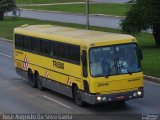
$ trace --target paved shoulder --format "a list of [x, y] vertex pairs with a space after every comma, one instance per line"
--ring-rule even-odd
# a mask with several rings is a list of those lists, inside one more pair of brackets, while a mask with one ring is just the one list
[[[82, 14], [72, 14], [57, 12], [47, 12], [43, 11], [27, 10], [22, 10], [21, 17], [27, 18], [31, 18], [35, 19], [44, 20], [55, 21], [68, 23], [72, 23], [85, 25], [86, 23], [86, 16]], [[95, 26], [102, 27], [106, 27], [120, 29], [120, 26], [121, 18], [116, 17], [98, 16], [92, 16], [91, 14], [90, 19], [90, 25]], [[9, 13], [6, 15], [10, 15]]]

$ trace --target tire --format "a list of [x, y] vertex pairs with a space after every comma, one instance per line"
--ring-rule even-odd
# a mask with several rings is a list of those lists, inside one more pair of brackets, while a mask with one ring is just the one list
[[35, 78], [35, 75], [33, 74], [31, 70], [29, 70], [28, 74], [29, 82], [30, 86], [34, 88], [38, 87], [37, 86], [37, 82]]
[[73, 94], [74, 92], [74, 97], [75, 103], [79, 106], [84, 106], [84, 102], [82, 100], [81, 96], [80, 91], [76, 85], [74, 88]]
[[37, 82], [37, 86], [39, 90], [43, 91], [44, 89], [44, 88], [40, 79], [40, 77], [38, 73], [36, 75], [35, 73], [35, 78]]

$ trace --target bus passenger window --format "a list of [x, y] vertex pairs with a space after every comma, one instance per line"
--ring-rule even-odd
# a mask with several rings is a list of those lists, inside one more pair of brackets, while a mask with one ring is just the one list
[[31, 37], [24, 36], [24, 49], [30, 50], [31, 48]]
[[41, 40], [40, 51], [44, 54], [49, 54], [49, 41], [45, 40]]
[[15, 37], [15, 47], [18, 48], [23, 48], [23, 36], [21, 35], [16, 34]]
[[80, 47], [78, 46], [73, 45], [69, 45], [69, 60], [70, 60], [78, 64], [80, 64]]
[[59, 50], [58, 58], [59, 57], [63, 59], [68, 59], [68, 45], [66, 44], [60, 43], [58, 48]]
[[58, 55], [58, 43], [51, 41], [50, 42], [50, 51], [49, 49], [50, 56], [55, 57], [59, 56]]
[[31, 43], [31, 49], [35, 52], [39, 52], [40, 50], [40, 40], [37, 38], [32, 38]]

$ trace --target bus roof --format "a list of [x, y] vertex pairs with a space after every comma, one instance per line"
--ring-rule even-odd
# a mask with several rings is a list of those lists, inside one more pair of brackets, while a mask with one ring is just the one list
[[52, 25], [23, 25], [23, 26], [16, 28], [15, 28], [14, 32], [17, 34], [21, 34], [31, 36], [45, 39], [49, 39], [51, 40], [63, 42], [80, 45], [84, 45], [88, 46], [89, 45], [101, 43], [112, 44], [128, 43], [132, 42], [136, 42], [135, 38], [129, 35], [112, 33], [106, 32], [95, 31], [89, 30], [80, 29], [65, 27], [56, 26]]

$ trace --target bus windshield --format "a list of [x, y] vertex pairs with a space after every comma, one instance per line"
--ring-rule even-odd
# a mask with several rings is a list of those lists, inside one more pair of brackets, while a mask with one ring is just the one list
[[113, 75], [127, 74], [131, 74], [137, 72], [139, 72], [141, 69], [137, 55], [137, 45], [135, 44], [124, 44], [122, 45], [118, 45], [102, 47], [92, 48], [90, 50], [90, 70], [91, 76], [95, 77], [102, 76], [102, 77], [105, 76], [105, 77]]

